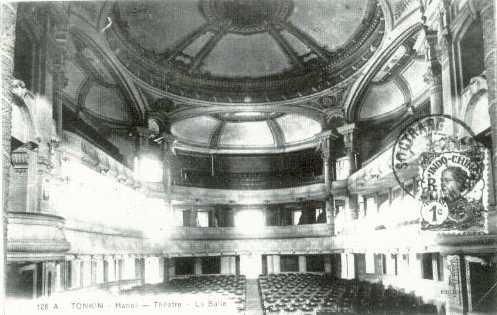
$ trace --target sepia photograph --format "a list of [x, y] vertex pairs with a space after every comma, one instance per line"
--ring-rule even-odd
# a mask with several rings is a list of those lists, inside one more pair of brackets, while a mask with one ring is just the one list
[[0, 315], [92, 314], [358, 315], [497, 315], [497, 20], [495, 0], [156, 0], [22, 1], [0, 0], [0, 56], [2, 120], [2, 215], [0, 251]]

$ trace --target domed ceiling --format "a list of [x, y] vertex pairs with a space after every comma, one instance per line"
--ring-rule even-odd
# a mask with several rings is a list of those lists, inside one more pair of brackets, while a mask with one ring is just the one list
[[315, 135], [321, 132], [321, 126], [319, 122], [300, 114], [289, 114], [274, 112], [231, 112], [191, 117], [175, 122], [171, 127], [171, 132], [181, 143], [213, 149], [270, 149], [288, 147], [304, 143], [313, 139]]
[[370, 58], [382, 39], [384, 26], [382, 11], [376, 0], [216, 0], [115, 2], [112, 11], [114, 25], [106, 33], [107, 40], [121, 62], [141, 80], [156, 88], [183, 97], [218, 102], [264, 102], [298, 97], [313, 94], [330, 87], [352, 75]]

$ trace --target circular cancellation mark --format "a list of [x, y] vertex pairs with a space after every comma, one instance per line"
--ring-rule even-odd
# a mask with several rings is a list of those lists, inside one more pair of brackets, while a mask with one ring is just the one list
[[484, 146], [477, 142], [471, 129], [462, 122], [447, 115], [430, 115], [418, 119], [404, 128], [399, 135], [392, 150], [392, 164], [394, 176], [399, 184], [407, 193], [421, 202], [421, 229], [426, 230], [446, 231], [459, 230], [483, 230], [486, 226], [486, 217], [483, 202], [486, 168]]

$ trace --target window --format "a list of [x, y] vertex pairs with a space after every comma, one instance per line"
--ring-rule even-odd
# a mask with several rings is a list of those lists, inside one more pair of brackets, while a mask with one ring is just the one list
[[197, 226], [200, 227], [209, 227], [209, 212], [207, 211], [198, 211], [197, 214]]

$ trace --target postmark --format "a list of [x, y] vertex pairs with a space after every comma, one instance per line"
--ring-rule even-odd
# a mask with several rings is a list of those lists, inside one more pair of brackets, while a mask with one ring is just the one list
[[[484, 202], [486, 187], [485, 181], [487, 169], [485, 147], [476, 141], [473, 132], [463, 122], [446, 115], [429, 115], [421, 118], [408, 125], [399, 135], [392, 151], [392, 165], [395, 176], [399, 184], [407, 193], [421, 202], [420, 219], [422, 230], [437, 231], [486, 231], [486, 216]], [[415, 189], [407, 189], [413, 185]]]

